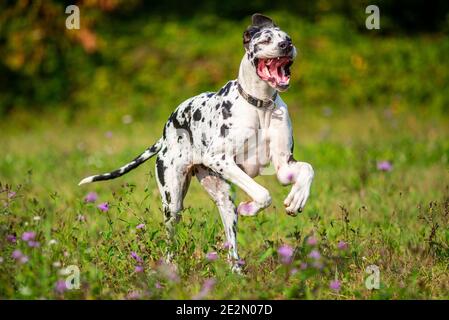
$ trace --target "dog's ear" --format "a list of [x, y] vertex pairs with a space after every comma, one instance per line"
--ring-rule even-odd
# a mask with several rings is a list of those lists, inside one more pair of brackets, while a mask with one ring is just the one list
[[260, 28], [267, 27], [274, 27], [276, 26], [272, 19], [264, 15], [257, 13], [252, 15], [252, 25]]
[[246, 50], [247, 48], [248, 50], [250, 40], [254, 35], [256, 33], [261, 30], [259, 29], [261, 28], [254, 26], [250, 26], [244, 31], [243, 36], [243, 44]]

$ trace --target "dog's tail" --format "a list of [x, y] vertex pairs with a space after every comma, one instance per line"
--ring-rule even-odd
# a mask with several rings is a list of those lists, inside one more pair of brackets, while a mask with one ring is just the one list
[[125, 165], [114, 171], [108, 173], [97, 175], [90, 176], [85, 178], [80, 181], [78, 185], [80, 185], [98, 181], [114, 179], [123, 175], [137, 167], [155, 155], [161, 150], [162, 146], [162, 138], [160, 138], [155, 144], [148, 148], [141, 154], [133, 160]]

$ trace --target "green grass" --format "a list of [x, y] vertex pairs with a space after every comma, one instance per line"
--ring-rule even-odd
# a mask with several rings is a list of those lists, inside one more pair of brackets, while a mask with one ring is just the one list
[[[219, 24], [225, 39], [217, 39], [206, 27], [218, 23], [213, 18], [204, 18], [196, 22], [148, 23], [135, 35], [132, 28], [101, 33], [106, 43], [105, 61], [114, 60], [84, 75], [89, 86], [75, 92], [71, 98], [78, 112], [63, 107], [40, 113], [18, 109], [1, 121], [0, 156], [0, 298], [122, 299], [134, 292], [147, 299], [192, 298], [198, 294], [207, 278], [215, 279], [215, 286], [205, 298], [249, 299], [372, 299], [449, 298], [449, 121], [446, 112], [448, 97], [445, 87], [449, 78], [447, 64], [447, 39], [427, 36], [412, 38], [379, 38], [348, 32], [339, 20], [328, 20], [312, 25], [287, 16], [278, 23], [291, 32], [301, 51], [301, 58], [294, 66], [292, 88], [283, 96], [288, 103], [294, 127], [295, 158], [312, 163], [316, 174], [310, 198], [304, 212], [293, 218], [284, 213], [282, 203], [290, 188], [280, 186], [274, 176], [257, 177], [257, 181], [269, 189], [273, 198], [273, 205], [255, 217], [243, 217], [239, 220], [238, 249], [246, 263], [242, 276], [230, 273], [222, 245], [225, 240], [218, 211], [196, 180], [192, 182], [172, 250], [176, 252], [177, 281], [170, 280], [159, 262], [167, 246], [159, 196], [154, 177], [154, 159], [120, 179], [78, 187], [79, 180], [87, 175], [111, 170], [130, 160], [159, 138], [165, 120], [179, 102], [203, 90], [216, 90], [229, 78], [235, 78], [241, 51], [240, 37], [242, 27], [222, 20]], [[59, 272], [70, 264], [80, 267], [81, 288], [60, 293], [55, 292], [56, 281], [66, 278]], [[380, 289], [370, 291], [365, 287], [366, 267], [374, 264], [380, 268]], [[277, 250], [284, 243], [296, 248], [293, 265], [285, 266], [280, 263]], [[25, 231], [34, 231], [40, 246], [32, 249], [20, 238]], [[136, 252], [143, 260], [144, 272], [136, 274], [131, 252]], [[308, 255], [315, 248], [321, 253], [322, 268], [316, 268]], [[29, 257], [28, 263], [21, 264], [10, 256], [17, 248]], [[377, 161], [388, 160], [394, 164], [391, 173], [377, 170]], [[84, 196], [94, 190], [100, 197], [95, 204], [84, 203]], [[335, 276], [342, 284], [338, 293], [328, 287]], [[110, 209], [106, 214], [95, 207], [102, 202], [109, 202]], [[219, 260], [206, 261], [206, 253], [219, 252]], [[127, 125], [120, 120], [126, 114], [132, 114], [134, 121]], [[319, 241], [316, 246], [307, 245], [307, 238], [313, 236]], [[347, 251], [336, 248], [340, 240], [348, 243]], [[237, 203], [248, 198], [237, 189]], [[17, 235], [17, 244], [7, 241], [7, 235]], [[136, 226], [142, 222], [146, 227], [137, 231]], [[167, 39], [180, 39], [167, 46]], [[17, 193], [8, 199], [9, 191]], [[184, 56], [177, 55], [182, 47]]]

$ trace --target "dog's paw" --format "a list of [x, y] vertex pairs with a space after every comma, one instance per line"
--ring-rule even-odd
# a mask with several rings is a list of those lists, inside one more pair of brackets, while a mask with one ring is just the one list
[[248, 202], [244, 202], [240, 203], [237, 209], [238, 214], [242, 215], [243, 216], [255, 216], [260, 209], [260, 207], [253, 201], [246, 201]]
[[305, 186], [298, 188], [293, 188], [289, 195], [288, 196], [284, 201], [284, 205], [286, 209], [286, 213], [292, 216], [295, 216], [303, 210], [307, 200], [309, 196], [309, 188]]

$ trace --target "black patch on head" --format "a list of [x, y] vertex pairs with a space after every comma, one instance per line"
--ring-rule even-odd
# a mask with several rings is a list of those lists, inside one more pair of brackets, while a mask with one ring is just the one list
[[200, 120], [202, 115], [201, 116], [201, 112], [200, 109], [197, 109], [193, 114], [193, 119], [194, 121], [198, 121]]
[[156, 166], [158, 179], [161, 185], [164, 186], [165, 186], [165, 171], [167, 168], [164, 164], [163, 160], [160, 160], [162, 159], [158, 157], [156, 161]]
[[215, 107], [216, 110], [218, 110], [220, 106], [220, 105], [218, 102]]
[[225, 124], [223, 124], [220, 129], [220, 136], [225, 137], [229, 134], [228, 133], [229, 127]]
[[207, 98], [209, 98], [213, 96], [215, 94], [213, 93], [209, 93], [205, 96], [207, 96]]
[[231, 109], [233, 105], [232, 104], [230, 101], [224, 101], [222, 104], [222, 111], [223, 119], [226, 119], [232, 116]]
[[165, 155], [168, 149], [166, 148], [168, 147], [164, 147], [163, 151], [162, 149], [162, 154]]
[[225, 156], [224, 153], [221, 159], [224, 160], [225, 160]]
[[201, 105], [204, 106], [205, 106], [206, 102], [207, 101], [203, 101]]

